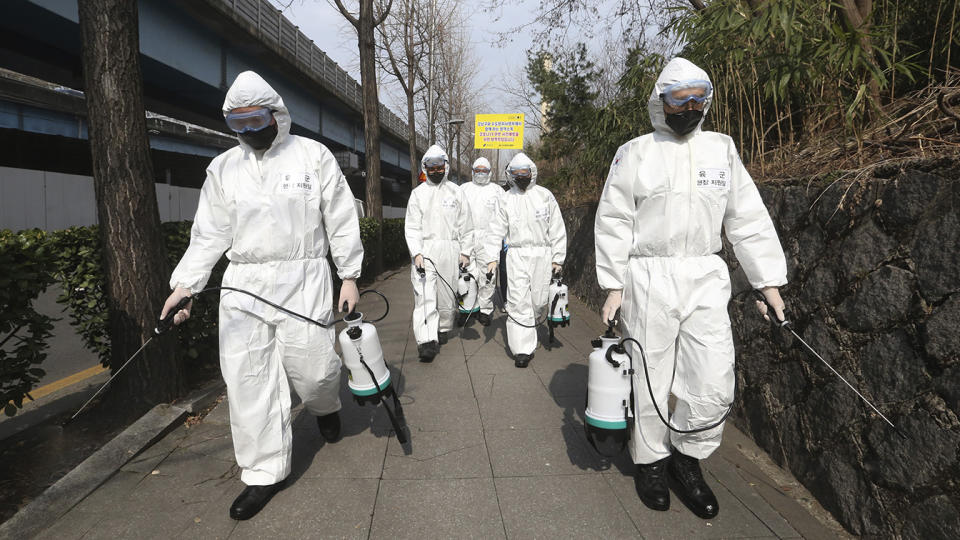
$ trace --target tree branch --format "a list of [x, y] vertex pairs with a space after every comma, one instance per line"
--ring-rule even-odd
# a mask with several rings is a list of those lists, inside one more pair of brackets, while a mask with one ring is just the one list
[[389, 0], [386, 8], [374, 21], [373, 25], [375, 27], [379, 25], [384, 22], [390, 11], [392, 7], [392, 1], [394, 0]]
[[357, 17], [355, 17], [346, 9], [341, 0], [334, 0], [337, 7], [341, 13], [347, 20], [352, 25], [359, 30], [359, 21]]

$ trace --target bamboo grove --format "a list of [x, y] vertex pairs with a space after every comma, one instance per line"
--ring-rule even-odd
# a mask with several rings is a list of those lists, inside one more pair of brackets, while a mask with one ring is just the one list
[[664, 13], [658, 39], [640, 36], [629, 50], [615, 97], [602, 103], [590, 81], [599, 79], [598, 69], [583, 44], [563, 53], [536, 51], [529, 53], [527, 75], [533, 87], [547, 105], [546, 126], [535, 154], [552, 174], [548, 182], [568, 205], [593, 199], [602, 187], [604, 173], [618, 145], [651, 129], [647, 115], [647, 101], [658, 72], [669, 56], [683, 55], [709, 72], [716, 88], [707, 127], [733, 136], [747, 165], [760, 174], [804, 147], [828, 138], [855, 154], [862, 150], [871, 126], [888, 125], [899, 109], [894, 106], [936, 86], [953, 91], [954, 101], [960, 101], [960, 69], [960, 0], [716, 0], [712, 2], [651, 2]]

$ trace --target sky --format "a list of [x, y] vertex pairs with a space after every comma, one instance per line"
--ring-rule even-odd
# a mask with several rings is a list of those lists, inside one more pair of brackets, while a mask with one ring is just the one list
[[[514, 77], [523, 77], [527, 49], [531, 47], [532, 41], [529, 35], [518, 35], [512, 38], [506, 47], [499, 47], [496, 31], [533, 20], [538, 0], [516, 2], [495, 12], [487, 12], [479, 8], [472, 14], [470, 24], [471, 40], [476, 56], [480, 61], [478, 83], [488, 88], [491, 95], [487, 102], [493, 104], [504, 104], [510, 101], [506, 95], [497, 90], [503, 80]], [[269, 0], [294, 24], [322, 50], [359, 82], [359, 56], [355, 32], [338, 10], [332, 0]], [[381, 101], [388, 105], [401, 119], [406, 117], [401, 93], [396, 89], [393, 99], [386, 95], [381, 95]], [[389, 86], [380, 81], [381, 94], [390, 91]], [[486, 112], [499, 113], [516, 112], [511, 110], [492, 110]], [[469, 5], [486, 5], [485, 1], [479, 0]], [[349, 7], [356, 2], [344, 2]]]

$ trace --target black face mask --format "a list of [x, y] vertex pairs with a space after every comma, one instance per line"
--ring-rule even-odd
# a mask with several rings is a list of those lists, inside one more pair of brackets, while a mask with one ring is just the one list
[[666, 114], [665, 119], [666, 123], [677, 135], [682, 136], [687, 134], [697, 127], [703, 116], [703, 111], [690, 109], [678, 113]]
[[531, 184], [532, 178], [528, 177], [518, 177], [514, 179], [514, 181], [518, 188], [522, 191], [526, 191], [530, 184]]
[[438, 184], [444, 179], [445, 173], [443, 172], [439, 172], [437, 173], [431, 173], [427, 175], [428, 180], [434, 184]]
[[261, 130], [238, 134], [239, 139], [256, 150], [264, 150], [270, 147], [278, 133], [278, 128], [276, 124], [271, 124]]

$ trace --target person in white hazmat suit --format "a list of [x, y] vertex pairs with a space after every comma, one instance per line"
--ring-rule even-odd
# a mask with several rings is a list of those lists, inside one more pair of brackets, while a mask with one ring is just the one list
[[[488, 280], [486, 266], [483, 254], [483, 245], [486, 229], [495, 212], [498, 201], [504, 192], [497, 184], [491, 181], [491, 170], [489, 161], [483, 157], [479, 157], [474, 163], [472, 169], [472, 182], [461, 187], [470, 210], [472, 223], [474, 228], [474, 238], [475, 244], [472, 253], [470, 271], [477, 283], [479, 311], [476, 318], [481, 325], [486, 326], [490, 325], [493, 308], [493, 297], [496, 285], [496, 279], [492, 278]], [[470, 309], [474, 306], [464, 306]]]
[[428, 179], [412, 191], [408, 201], [405, 219], [405, 238], [412, 261], [411, 276], [415, 297], [412, 322], [420, 360], [430, 363], [439, 352], [439, 345], [446, 342], [446, 334], [453, 328], [457, 306], [454, 289], [457, 283], [458, 264], [467, 265], [473, 248], [472, 224], [467, 202], [460, 187], [448, 181], [449, 161], [443, 149], [434, 144], [425, 152], [420, 166]]
[[[732, 292], [727, 268], [720, 256], [722, 226], [752, 286], [761, 290], [781, 318], [784, 305], [777, 288], [786, 283], [786, 262], [776, 231], [754, 183], [741, 162], [731, 137], [700, 129], [714, 92], [706, 72], [683, 58], [673, 58], [658, 77], [647, 108], [655, 131], [627, 142], [617, 150], [600, 199], [595, 222], [596, 260], [599, 285], [608, 292], [602, 311], [603, 322], [619, 319], [624, 336], [636, 339], [645, 349], [652, 389], [661, 411], [666, 412], [670, 392], [678, 400], [669, 421], [678, 430], [695, 430], [720, 421], [734, 399], [734, 348], [727, 306]], [[697, 515], [708, 520], [720, 511], [715, 496], [704, 481], [698, 460], [707, 458], [721, 443], [722, 424], [700, 433], [673, 433], [659, 418], [649, 397], [642, 367], [635, 374], [635, 422], [629, 448], [637, 469], [635, 478], [638, 495], [649, 508], [663, 511], [669, 508], [668, 474], [678, 496]], [[631, 354], [639, 360], [638, 350], [630, 344]]]
[[[239, 145], [215, 157], [207, 169], [188, 248], [170, 278], [172, 293], [165, 304], [161, 318], [182, 298], [199, 292], [209, 280], [211, 269], [225, 251], [230, 262], [222, 284], [243, 289], [318, 321], [333, 320], [333, 281], [326, 257], [329, 250], [343, 282], [338, 301], [341, 311], [352, 310], [359, 298], [355, 280], [359, 276], [363, 254], [354, 198], [333, 154], [319, 142], [290, 134], [291, 117], [280, 96], [256, 72], [241, 72], [228, 91], [222, 108], [228, 127], [238, 134]], [[226, 384], [235, 454], [246, 488], [230, 507], [230, 516], [237, 520], [252, 518], [268, 501], [291, 471], [291, 393], [295, 391], [309, 412], [317, 417], [321, 434], [330, 443], [340, 438], [339, 395], [341, 361], [334, 349], [334, 329], [320, 327], [288, 315], [242, 293], [222, 291], [219, 309], [219, 343], [221, 371]], [[176, 325], [189, 318], [189, 307], [175, 314]]]
[[484, 255], [487, 261], [487, 272], [495, 272], [498, 263], [502, 240], [506, 237], [507, 294], [506, 303], [507, 318], [506, 329], [508, 346], [514, 357], [516, 367], [525, 368], [532, 359], [538, 343], [536, 323], [548, 307], [550, 278], [553, 272], [560, 272], [566, 256], [566, 230], [558, 204], [550, 191], [536, 184], [537, 168], [533, 161], [522, 152], [512, 158], [506, 170], [511, 189], [501, 195], [496, 211], [485, 234]]

